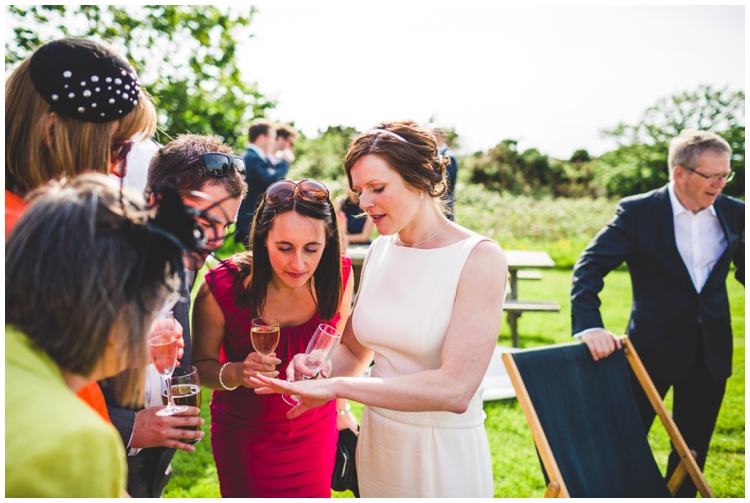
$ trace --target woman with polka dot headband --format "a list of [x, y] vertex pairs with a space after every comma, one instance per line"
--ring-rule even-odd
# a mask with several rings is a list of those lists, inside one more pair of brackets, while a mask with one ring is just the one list
[[[156, 125], [156, 112], [150, 96], [141, 88], [134, 69], [108, 46], [91, 40], [67, 38], [47, 43], [19, 65], [5, 82], [5, 241], [26, 208], [25, 195], [53, 180], [70, 179], [83, 172], [113, 173], [123, 178], [127, 169], [127, 154], [135, 141], [153, 136]], [[109, 421], [103, 394], [95, 381], [79, 389], [78, 395]]]
[[151, 137], [155, 130], [156, 114], [151, 98], [141, 87], [134, 69], [108, 46], [91, 40], [67, 38], [47, 43], [19, 65], [5, 82], [6, 165], [6, 239], [24, 207], [23, 198], [28, 192], [50, 181], [73, 177], [84, 172], [112, 173], [124, 177], [127, 168], [126, 157], [135, 140]]

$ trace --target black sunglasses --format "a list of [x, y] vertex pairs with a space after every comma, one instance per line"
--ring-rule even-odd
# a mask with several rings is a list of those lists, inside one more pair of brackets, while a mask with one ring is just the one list
[[179, 166], [180, 168], [189, 166], [197, 162], [201, 162], [206, 171], [209, 176], [218, 177], [224, 177], [229, 173], [230, 167], [234, 166], [239, 173], [244, 176], [246, 172], [245, 163], [243, 158], [238, 156], [228, 154], [213, 152], [196, 155], [190, 158]]

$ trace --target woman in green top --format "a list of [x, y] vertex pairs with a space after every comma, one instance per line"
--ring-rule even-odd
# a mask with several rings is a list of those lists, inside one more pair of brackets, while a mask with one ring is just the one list
[[[116, 430], [74, 394], [84, 384], [148, 363], [147, 335], [156, 312], [174, 298], [182, 273], [182, 245], [173, 235], [158, 226], [159, 215], [154, 219], [139, 195], [100, 174], [86, 174], [67, 182], [45, 186], [31, 195], [31, 203], [6, 243], [6, 358], [5, 477], [6, 497], [118, 497], [124, 493], [126, 469], [123, 445]], [[168, 220], [181, 222], [192, 236], [192, 219], [178, 207]], [[124, 393], [137, 402], [140, 372], [133, 372], [134, 378]], [[167, 191], [163, 192], [162, 209], [167, 205]]]

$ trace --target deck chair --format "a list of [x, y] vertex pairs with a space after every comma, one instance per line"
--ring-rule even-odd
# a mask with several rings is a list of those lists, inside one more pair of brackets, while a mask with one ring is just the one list
[[[578, 343], [564, 344], [503, 354], [503, 359], [532, 433], [548, 485], [545, 497], [672, 497], [688, 474], [703, 497], [714, 497], [695, 460], [695, 453], [690, 451], [663, 403], [629, 339], [624, 335], [622, 349], [599, 361], [594, 361], [586, 345]], [[665, 480], [654, 458], [639, 416], [627, 369], [629, 362], [682, 460], [669, 482]]]

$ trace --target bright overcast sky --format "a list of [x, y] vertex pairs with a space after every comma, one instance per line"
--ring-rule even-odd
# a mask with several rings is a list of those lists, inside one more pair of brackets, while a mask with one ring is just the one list
[[701, 83], [738, 90], [745, 88], [745, 6], [581, 7], [545, 6], [514, 7], [457, 3], [375, 2], [322, 3], [260, 2], [251, 29], [254, 37], [247, 42], [240, 56], [244, 79], [257, 82], [261, 92], [279, 101], [276, 109], [269, 112], [271, 119], [294, 122], [309, 137], [330, 125], [352, 126], [364, 131], [381, 120], [412, 119], [425, 125], [433, 114], [439, 124], [455, 127], [461, 138], [464, 153], [488, 148], [507, 138], [518, 139], [520, 149], [534, 147], [554, 157], [567, 158], [577, 149], [586, 148], [596, 156], [614, 147], [613, 141], [602, 139], [599, 131], [622, 122], [633, 123], [660, 98], [695, 88]]

